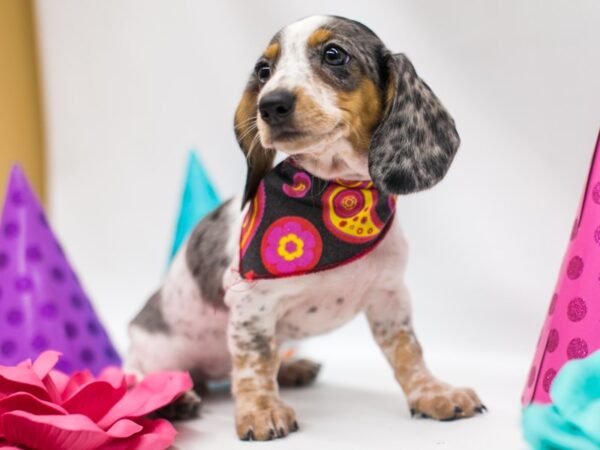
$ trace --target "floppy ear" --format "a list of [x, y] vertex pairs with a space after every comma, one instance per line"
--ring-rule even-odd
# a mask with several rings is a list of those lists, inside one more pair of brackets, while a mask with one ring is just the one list
[[260, 142], [256, 123], [257, 115], [257, 93], [247, 89], [244, 93], [235, 113], [234, 128], [237, 140], [247, 160], [247, 175], [242, 205], [242, 209], [247, 202], [253, 198], [256, 193], [259, 184], [262, 179], [272, 168], [276, 153], [275, 150], [263, 148]]
[[458, 148], [460, 141], [454, 122], [439, 100], [424, 81], [418, 77], [413, 66], [404, 54], [388, 54], [387, 59], [388, 78], [387, 82], [386, 103], [383, 118], [372, 137], [369, 152], [369, 170], [371, 177], [378, 188], [390, 194], [406, 194], [430, 188], [444, 177]]

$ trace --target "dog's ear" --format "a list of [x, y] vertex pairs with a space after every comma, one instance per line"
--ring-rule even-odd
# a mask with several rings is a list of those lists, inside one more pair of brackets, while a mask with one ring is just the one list
[[386, 55], [387, 81], [383, 118], [372, 136], [369, 152], [369, 170], [371, 177], [378, 188], [390, 194], [406, 194], [426, 189], [434, 185], [444, 177], [458, 148], [460, 141], [454, 122], [439, 100], [424, 81], [418, 77], [413, 66], [404, 54]]
[[249, 87], [244, 93], [235, 113], [234, 128], [237, 140], [247, 160], [247, 175], [243, 198], [242, 209], [247, 202], [253, 198], [256, 193], [259, 184], [262, 179], [272, 168], [276, 152], [273, 150], [263, 148], [260, 142], [256, 120], [257, 120], [257, 92]]

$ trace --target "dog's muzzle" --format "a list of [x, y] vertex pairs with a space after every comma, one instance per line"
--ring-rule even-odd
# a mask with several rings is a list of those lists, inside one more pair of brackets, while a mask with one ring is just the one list
[[293, 111], [295, 106], [296, 98], [292, 92], [285, 90], [277, 90], [267, 94], [260, 100], [258, 108], [262, 119], [271, 126], [279, 126], [283, 125], [290, 120]]

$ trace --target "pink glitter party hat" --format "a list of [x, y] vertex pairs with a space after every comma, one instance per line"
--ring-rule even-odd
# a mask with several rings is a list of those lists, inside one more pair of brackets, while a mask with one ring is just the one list
[[600, 286], [600, 135], [595, 148], [587, 181], [567, 250], [563, 261], [555, 291], [553, 295], [534, 359], [522, 398], [524, 407], [532, 402], [541, 403], [551, 403], [549, 392], [555, 376], [568, 360], [585, 358], [600, 348], [600, 302], [598, 298]]
[[63, 353], [57, 368], [65, 372], [88, 369], [97, 374], [105, 367], [111, 365], [120, 365], [120, 359], [95, 313], [91, 304], [48, 223], [42, 208], [20, 167], [15, 165], [12, 170], [6, 195], [0, 227], [0, 365], [14, 365], [28, 358], [33, 359], [49, 348]]

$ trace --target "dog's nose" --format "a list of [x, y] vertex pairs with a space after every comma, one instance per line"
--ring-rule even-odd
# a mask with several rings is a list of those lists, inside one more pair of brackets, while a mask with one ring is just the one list
[[270, 125], [280, 125], [286, 121], [293, 111], [296, 99], [294, 93], [284, 90], [279, 90], [267, 94], [259, 101], [259, 111], [262, 119]]

